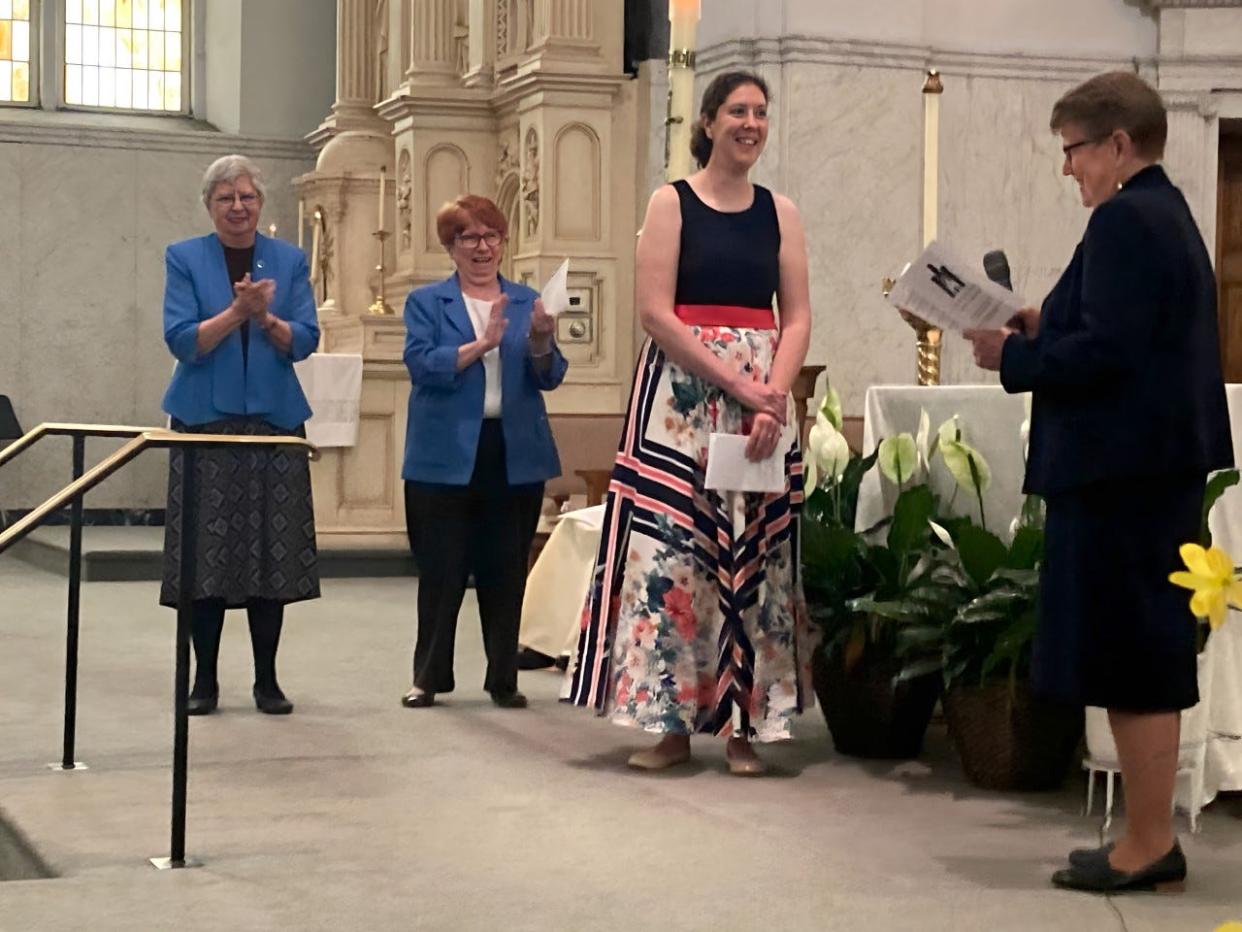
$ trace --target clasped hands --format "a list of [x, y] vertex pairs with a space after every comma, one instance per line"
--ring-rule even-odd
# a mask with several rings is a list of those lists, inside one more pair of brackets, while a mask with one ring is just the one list
[[974, 359], [978, 366], [986, 370], [999, 371], [1002, 359], [1004, 343], [1011, 335], [1020, 334], [1031, 340], [1038, 335], [1040, 323], [1040, 310], [1032, 307], [1020, 309], [1002, 328], [971, 330], [964, 331], [963, 336], [972, 343]]
[[248, 272], [242, 279], [233, 286], [235, 296], [234, 307], [247, 319], [254, 319], [259, 326], [265, 330], [270, 326], [268, 309], [275, 297], [276, 283], [271, 279], [262, 279], [254, 282]]
[[[531, 354], [537, 356], [543, 356], [551, 351], [555, 326], [554, 318], [547, 313], [541, 299], [535, 298], [528, 338]], [[488, 352], [499, 346], [508, 325], [508, 319], [505, 314], [509, 301], [509, 296], [503, 293], [498, 300], [492, 303], [490, 314], [483, 333], [478, 340]]]
[[774, 453], [787, 421], [788, 393], [763, 382], [754, 381], [743, 373], [738, 376], [735, 385], [726, 390], [746, 407], [754, 411], [746, 452], [747, 458], [754, 462], [766, 459]]

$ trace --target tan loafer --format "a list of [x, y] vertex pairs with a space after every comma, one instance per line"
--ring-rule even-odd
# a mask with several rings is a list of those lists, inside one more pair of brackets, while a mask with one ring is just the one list
[[725, 754], [730, 775], [750, 777], [761, 776], [767, 774], [767, 765], [752, 752], [750, 755], [735, 757], [727, 749]]
[[634, 752], [627, 761], [629, 767], [640, 770], [652, 772], [668, 769], [690, 761], [690, 753], [688, 749], [684, 751], [671, 753], [663, 751], [657, 747]]

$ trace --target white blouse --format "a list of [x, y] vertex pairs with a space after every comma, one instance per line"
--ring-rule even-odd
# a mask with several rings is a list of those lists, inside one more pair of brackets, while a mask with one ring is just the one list
[[[500, 418], [502, 409], [501, 364], [499, 346], [485, 353], [482, 359], [485, 375], [484, 418]], [[462, 294], [477, 338], [482, 338], [491, 314], [492, 302], [487, 300], [475, 298]]]

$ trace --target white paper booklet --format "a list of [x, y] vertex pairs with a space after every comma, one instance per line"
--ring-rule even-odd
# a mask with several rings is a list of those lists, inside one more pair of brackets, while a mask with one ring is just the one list
[[555, 316], [570, 307], [567, 287], [567, 278], [569, 266], [569, 259], [566, 259], [553, 274], [541, 292], [541, 299], [546, 313], [551, 316]]
[[705, 488], [723, 491], [760, 492], [781, 492], [785, 486], [785, 456], [791, 445], [791, 438], [786, 430], [773, 453], [767, 459], [756, 462], [749, 460], [746, 455], [747, 436], [742, 435], [710, 433], [705, 478]]
[[1021, 297], [987, 278], [977, 264], [967, 264], [940, 245], [938, 241], [933, 241], [918, 258], [905, 269], [889, 295], [889, 303], [908, 311], [937, 327], [958, 332], [973, 329], [993, 329], [1003, 327], [1025, 303]]

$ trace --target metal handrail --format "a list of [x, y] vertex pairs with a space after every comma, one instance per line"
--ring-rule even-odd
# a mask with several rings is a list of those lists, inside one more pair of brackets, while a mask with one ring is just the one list
[[[188, 757], [188, 711], [190, 632], [193, 603], [195, 552], [195, 461], [198, 448], [229, 447], [295, 447], [303, 449], [311, 460], [319, 459], [319, 449], [303, 438], [288, 436], [247, 436], [181, 433], [170, 430], [85, 425], [43, 424], [0, 453], [0, 465], [45, 436], [55, 434], [74, 436], [74, 480], [0, 535], [0, 555], [28, 535], [53, 513], [72, 503], [66, 677], [65, 754], [60, 769], [79, 769], [73, 758], [76, 705], [77, 648], [83, 495], [149, 448], [183, 449], [180, 574], [178, 592], [174, 684], [174, 736], [170, 857], [150, 859], [158, 867], [181, 868], [195, 863], [185, 858], [185, 828]], [[86, 436], [130, 437], [129, 441], [90, 470], [83, 472], [84, 446]]]
[[[0, 554], [25, 537], [41, 524], [47, 516], [57, 511], [96, 486], [146, 449], [153, 448], [239, 446], [291, 446], [304, 448], [312, 461], [318, 459], [320, 454], [318, 448], [303, 438], [289, 436], [245, 436], [181, 433], [164, 429], [141, 429], [132, 439], [57, 493], [52, 496], [0, 534]], [[102, 436], [125, 436], [119, 433], [91, 434]], [[111, 431], [132, 430], [131, 428], [104, 428]], [[52, 425], [66, 428], [72, 425]]]
[[159, 428], [109, 425], [94, 425], [49, 422], [38, 425], [0, 451], [0, 467], [5, 464], [46, 436], [99, 437], [130, 438]]

